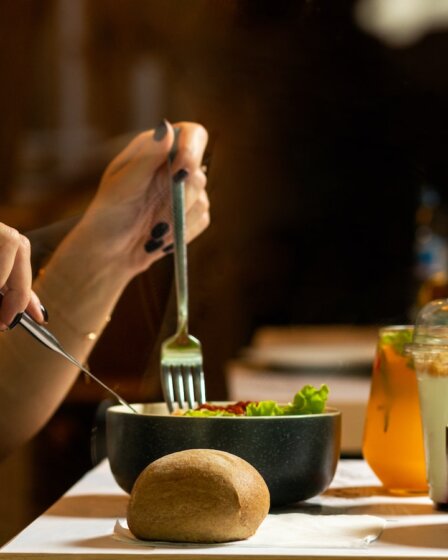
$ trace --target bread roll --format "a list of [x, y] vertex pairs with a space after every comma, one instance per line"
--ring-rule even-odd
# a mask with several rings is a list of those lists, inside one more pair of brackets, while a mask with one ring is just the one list
[[244, 460], [227, 452], [205, 449], [193, 449], [170, 454], [151, 463], [139, 476], [134, 485], [129, 502], [127, 518], [129, 529], [138, 539], [202, 543], [225, 542], [245, 539], [253, 535], [269, 511], [270, 503], [269, 491], [264, 480], [257, 470]]

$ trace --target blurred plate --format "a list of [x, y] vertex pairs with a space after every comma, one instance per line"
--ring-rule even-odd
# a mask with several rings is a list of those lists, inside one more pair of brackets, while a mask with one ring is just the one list
[[267, 366], [272, 368], [287, 369], [370, 369], [374, 356], [378, 329], [374, 327], [318, 326], [314, 327], [266, 327], [256, 332], [251, 346], [243, 351], [242, 358], [254, 365]]

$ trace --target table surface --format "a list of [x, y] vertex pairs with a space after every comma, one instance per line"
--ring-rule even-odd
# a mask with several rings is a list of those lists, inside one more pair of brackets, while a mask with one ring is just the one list
[[314, 559], [347, 558], [448, 558], [448, 513], [436, 511], [427, 496], [391, 496], [384, 491], [364, 461], [356, 460], [341, 460], [331, 487], [327, 492], [301, 505], [302, 512], [336, 515], [341, 513], [350, 515], [369, 514], [386, 519], [386, 527], [377, 541], [364, 548], [285, 548], [281, 544], [260, 548], [245, 548], [237, 543], [226, 546], [182, 546], [168, 547], [156, 546], [146, 547], [117, 540], [113, 534], [116, 520], [125, 518], [128, 496], [116, 485], [106, 460], [91, 471], [46, 512], [0, 550], [0, 559], [45, 559], [52, 558], [76, 560], [80, 559], [125, 560], [137, 557], [169, 560], [191, 558], [207, 558], [215, 560], [226, 558], [236, 559], [249, 557], [265, 559], [286, 558]]

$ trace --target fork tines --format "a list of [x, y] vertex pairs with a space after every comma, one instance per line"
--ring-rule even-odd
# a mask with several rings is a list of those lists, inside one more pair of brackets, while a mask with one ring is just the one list
[[162, 362], [162, 386], [164, 398], [171, 413], [174, 411], [176, 402], [179, 409], [184, 409], [186, 405], [190, 409], [195, 408], [196, 404], [202, 404], [206, 402], [205, 389], [205, 382], [202, 364], [197, 364], [193, 366], [187, 365], [171, 365]]

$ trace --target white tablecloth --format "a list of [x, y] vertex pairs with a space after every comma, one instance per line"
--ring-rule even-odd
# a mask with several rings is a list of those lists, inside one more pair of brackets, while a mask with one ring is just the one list
[[240, 546], [236, 542], [230, 546], [169, 547], [157, 546], [141, 546], [117, 540], [113, 534], [116, 521], [125, 517], [128, 497], [116, 484], [110, 472], [108, 463], [104, 462], [90, 472], [50, 509], [0, 550], [0, 559], [31, 558], [35, 560], [52, 558], [76, 560], [80, 559], [123, 560], [138, 556], [156, 560], [160, 558], [210, 558], [216, 560], [223, 557], [240, 558], [248, 557], [267, 558], [387, 558], [448, 558], [448, 513], [435, 511], [431, 502], [427, 496], [402, 497], [386, 495], [381, 488], [377, 480], [363, 461], [342, 460], [330, 489], [325, 494], [310, 500], [296, 508], [294, 512], [315, 515], [366, 515], [379, 516], [385, 520], [385, 529], [378, 540], [363, 548], [322, 548], [317, 541], [315, 548], [288, 547], [279, 542], [267, 547], [256, 548]]

